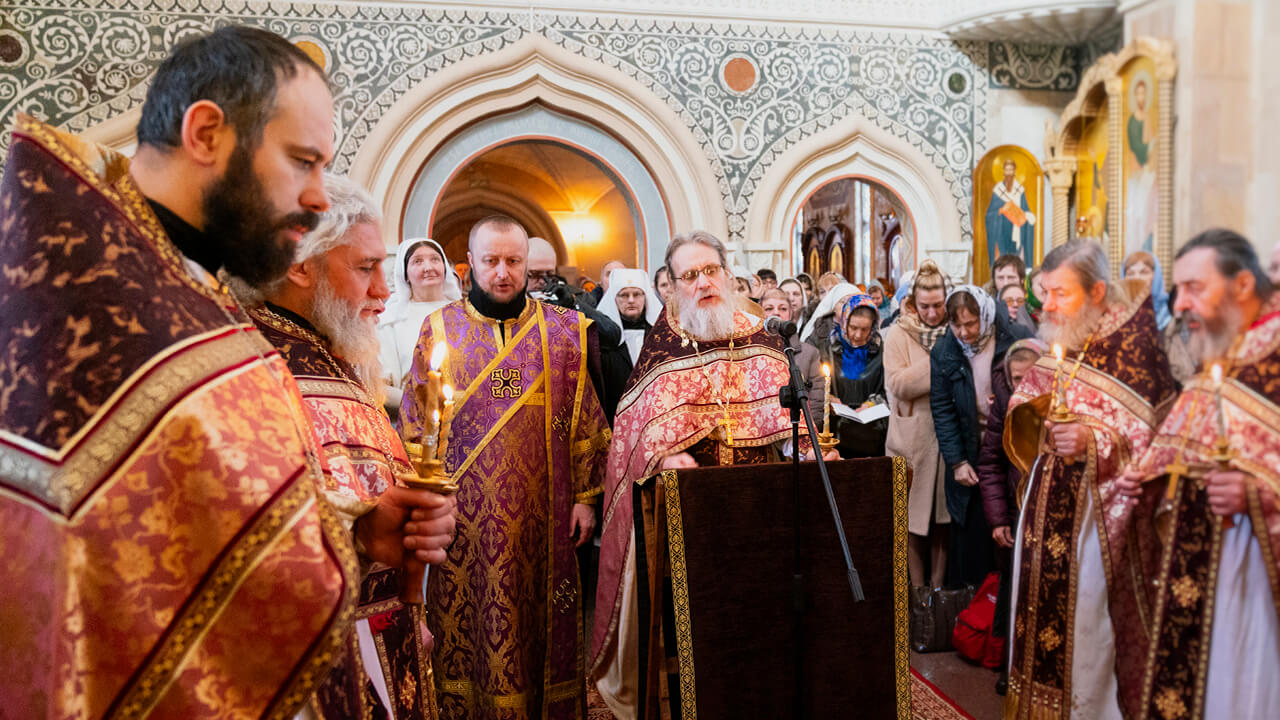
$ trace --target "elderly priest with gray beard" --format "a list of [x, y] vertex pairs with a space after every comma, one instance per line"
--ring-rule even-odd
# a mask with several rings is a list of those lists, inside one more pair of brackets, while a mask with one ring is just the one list
[[[599, 691], [619, 720], [635, 718], [638, 705], [640, 628], [650, 626], [638, 617], [631, 489], [635, 482], [664, 470], [776, 461], [790, 439], [789, 413], [777, 401], [778, 388], [789, 381], [788, 364], [780, 338], [766, 334], [757, 306], [733, 291], [724, 244], [707, 232], [697, 231], [672, 239], [665, 260], [677, 283], [668, 304], [647, 337], [618, 406], [608, 462], [600, 572], [589, 668]], [[801, 453], [812, 459], [809, 438], [801, 436]], [[834, 449], [826, 459], [838, 459]]]

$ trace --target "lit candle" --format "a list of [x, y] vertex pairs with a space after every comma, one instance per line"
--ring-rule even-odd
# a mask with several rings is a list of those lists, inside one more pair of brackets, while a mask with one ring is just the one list
[[438, 342], [434, 347], [430, 357], [426, 381], [426, 390], [422, 409], [425, 413], [430, 413], [431, 423], [424, 431], [424, 440], [423, 444], [426, 451], [425, 460], [434, 460], [436, 456], [436, 447], [438, 438], [440, 414], [439, 409], [440, 405], [441, 369], [448, 347], [445, 342]]
[[830, 424], [831, 394], [831, 369], [829, 364], [825, 363], [822, 366], [822, 373], [824, 377], [824, 399], [823, 422], [823, 434], [830, 435]]
[[1061, 388], [1062, 382], [1063, 365], [1065, 356], [1064, 348], [1059, 344], [1055, 343], [1052, 347], [1052, 351], [1057, 361], [1052, 394], [1051, 401], [1055, 409], [1061, 404], [1065, 402], [1065, 388]]
[[453, 400], [454, 392], [452, 386], [446, 384], [442, 386], [443, 406], [439, 440], [439, 458], [444, 461], [449, 439], [454, 404]]

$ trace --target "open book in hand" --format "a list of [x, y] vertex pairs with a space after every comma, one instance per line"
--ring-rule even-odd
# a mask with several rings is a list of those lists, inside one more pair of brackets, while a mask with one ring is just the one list
[[864, 424], [883, 418], [889, 417], [889, 409], [886, 403], [880, 403], [861, 410], [856, 410], [840, 402], [833, 400], [831, 405], [832, 409], [838, 416]]

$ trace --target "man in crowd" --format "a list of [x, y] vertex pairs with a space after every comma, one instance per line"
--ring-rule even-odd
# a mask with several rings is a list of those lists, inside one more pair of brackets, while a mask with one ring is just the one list
[[[1103, 248], [1091, 239], [1075, 239], [1053, 250], [1042, 265], [1045, 300], [1041, 338], [1063, 350], [1065, 361], [1048, 355], [1031, 368], [1011, 400], [1005, 437], [1032, 422], [1045, 421], [1039, 445], [1012, 459], [1022, 468], [1030, 468], [1026, 498], [1015, 538], [1013, 598], [1015, 605], [1012, 659], [1006, 708], [1008, 717], [1120, 718], [1115, 654], [1132, 652], [1132, 643], [1116, 643], [1112, 626], [1124, 633], [1142, 628], [1133, 608], [1122, 605], [1108, 607], [1107, 580], [1127, 574], [1115, 555], [1123, 546], [1128, 522], [1115, 488], [1126, 460], [1146, 450], [1159, 414], [1176, 387], [1160, 344], [1148, 290], [1140, 288], [1132, 298], [1108, 281], [1111, 275]], [[1124, 699], [1127, 716], [1134, 708]]]
[[776, 273], [771, 269], [767, 268], [763, 268], [756, 272], [756, 276], [759, 280], [759, 295], [763, 295], [764, 292], [778, 287], [778, 282]]
[[591, 540], [609, 432], [601, 406], [587, 378], [589, 323], [579, 312], [525, 298], [528, 236], [516, 220], [492, 215], [477, 222], [470, 232], [468, 261], [473, 270], [473, 287], [466, 299], [435, 312], [424, 325], [402, 407], [400, 431], [406, 441], [435, 438], [434, 409], [423, 404], [430, 378], [429, 360], [437, 343], [448, 344], [440, 374], [457, 392], [450, 432], [439, 440], [444, 469], [458, 484], [458, 535], [444, 563], [429, 572], [426, 595], [428, 625], [436, 640], [433, 663], [442, 718], [575, 717], [585, 716], [585, 686], [580, 643], [581, 593], [575, 548]]
[[[1201, 373], [1191, 379], [1145, 453], [1126, 471], [1121, 491], [1142, 498], [1132, 513], [1152, 547], [1165, 549], [1160, 554], [1134, 549], [1135, 565], [1150, 569], [1154, 583], [1135, 583], [1123, 589], [1138, 594], [1154, 615], [1144, 653], [1131, 658], [1121, 675], [1140, 686], [1141, 705], [1133, 717], [1170, 718], [1247, 718], [1271, 716], [1280, 704], [1280, 685], [1274, 681], [1274, 668], [1280, 667], [1280, 635], [1275, 582], [1280, 534], [1280, 347], [1280, 300], [1248, 240], [1233, 232], [1216, 228], [1197, 235], [1179, 251], [1172, 275], [1177, 289], [1176, 311], [1185, 314]], [[1209, 372], [1215, 362], [1223, 371], [1220, 387]], [[1227, 452], [1218, 457], [1221, 441]]]
[[[297, 383], [322, 448], [326, 469], [325, 497], [348, 525], [372, 511], [384, 494], [401, 494], [396, 477], [415, 472], [383, 408], [381, 373], [376, 322], [389, 293], [381, 268], [384, 252], [378, 207], [365, 191], [347, 179], [330, 175], [324, 182], [330, 205], [316, 228], [300, 241], [294, 262], [283, 278], [255, 288], [237, 289], [259, 329], [285, 359]], [[399, 597], [407, 575], [401, 568], [375, 564], [364, 579], [356, 612], [358, 648], [349, 648], [318, 691], [315, 706], [326, 719], [339, 720], [389, 712], [397, 719], [436, 717], [429, 656], [418, 651], [428, 645], [421, 633], [421, 608], [400, 603]], [[376, 692], [365, 693], [366, 679]]]
[[[291, 717], [302, 708], [349, 637], [360, 577], [352, 538], [320, 495], [323, 481], [318, 449], [293, 378], [214, 276], [220, 269], [258, 283], [278, 277], [289, 267], [296, 244], [328, 207], [321, 172], [333, 155], [332, 101], [323, 72], [289, 41], [263, 30], [229, 26], [179, 43], [152, 79], [137, 128], [139, 147], [132, 161], [19, 115], [0, 193], [0, 346], [7, 348], [0, 362], [0, 486], [0, 516], [7, 567], [0, 609], [9, 630], [0, 657], [0, 694], [11, 717], [101, 717], [108, 715], [183, 717]], [[421, 561], [441, 560], [452, 527], [445, 498], [405, 490], [356, 522], [355, 536], [372, 559], [399, 566], [406, 547]], [[410, 536], [403, 535], [410, 511], [446, 515]]]
[[622, 332], [619, 323], [598, 309], [592, 294], [563, 282], [558, 274], [555, 250], [547, 240], [537, 237], [530, 237], [529, 244], [527, 293], [531, 298], [581, 312], [592, 322], [588, 336], [588, 370], [594, 390], [604, 404], [608, 420], [612, 422], [612, 411], [606, 398], [605, 367], [607, 356], [617, 354], [610, 351], [622, 342]]
[[[639, 617], [635, 585], [635, 550], [631, 542], [633, 521], [630, 489], [635, 481], [665, 469], [766, 462], [775, 457], [774, 444], [790, 438], [789, 414], [775, 399], [779, 386], [788, 383], [788, 368], [779, 337], [765, 334], [761, 319], [748, 311], [745, 299], [731, 291], [724, 244], [707, 232], [698, 231], [672, 239], [665, 260], [677, 281], [668, 313], [659, 318], [643, 348], [615, 417], [615, 436], [609, 452], [604, 529], [590, 668], [599, 690], [619, 720], [635, 717], [641, 668], [637, 668], [641, 628], [653, 627]], [[718, 407], [715, 413], [686, 411], [693, 407]], [[809, 452], [807, 436], [799, 451]]]
[[607, 292], [610, 286], [610, 276], [613, 270], [625, 268], [626, 264], [618, 260], [613, 260], [605, 264], [601, 271], [601, 280], [592, 294], [597, 306], [598, 306], [605, 292]]
[[992, 267], [993, 297], [998, 296], [1003, 289], [1010, 285], [1023, 285], [1025, 281], [1026, 267], [1021, 257], [1014, 254], [1006, 254], [998, 257]]

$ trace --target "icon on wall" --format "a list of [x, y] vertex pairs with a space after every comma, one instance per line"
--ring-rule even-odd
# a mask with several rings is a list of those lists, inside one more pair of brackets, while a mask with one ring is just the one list
[[979, 284], [987, 283], [991, 276], [991, 267], [1000, 255], [1011, 254], [1021, 257], [1028, 268], [1037, 265], [1043, 256], [1043, 234], [1041, 218], [1043, 203], [1043, 173], [1037, 159], [1023, 147], [1005, 144], [991, 150], [979, 162], [974, 174], [974, 281]]

